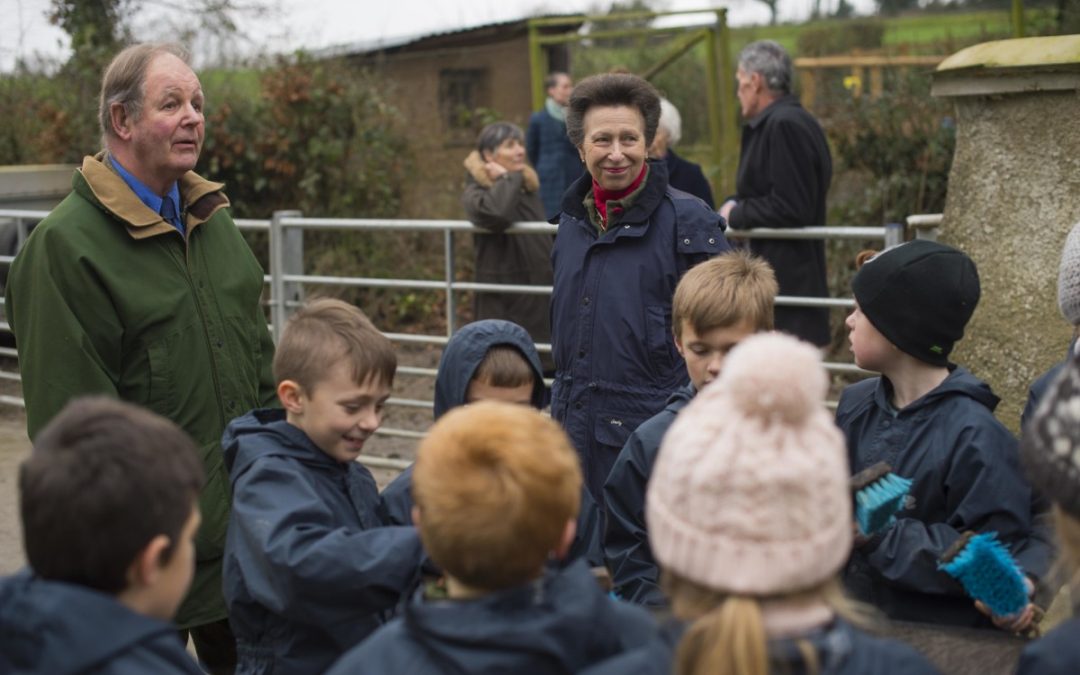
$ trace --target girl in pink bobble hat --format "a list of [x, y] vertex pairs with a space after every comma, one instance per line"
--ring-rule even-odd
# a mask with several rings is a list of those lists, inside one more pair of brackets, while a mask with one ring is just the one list
[[683, 675], [777, 675], [785, 673], [828, 675], [937, 673], [919, 653], [899, 643], [871, 638], [842, 617], [853, 614], [836, 578], [851, 549], [853, 529], [845, 441], [823, 405], [828, 383], [817, 348], [775, 332], [748, 338], [730, 353], [723, 373], [685, 408], [665, 436], [648, 491], [646, 514], [653, 551], [662, 569], [674, 616], [688, 623], [675, 651], [674, 672]]

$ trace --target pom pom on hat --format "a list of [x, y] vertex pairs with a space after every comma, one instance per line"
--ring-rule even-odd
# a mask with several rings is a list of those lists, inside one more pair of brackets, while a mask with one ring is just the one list
[[680, 413], [665, 436], [648, 488], [646, 514], [652, 550], [661, 566], [691, 581], [725, 592], [762, 595], [779, 594], [810, 588], [834, 576], [849, 555], [852, 537], [852, 511], [845, 440], [823, 404], [828, 382], [817, 349], [786, 335], [766, 334], [748, 337], [727, 356], [721, 376], [705, 388]]
[[[731, 402], [747, 416], [764, 419], [777, 418], [790, 425], [801, 424], [813, 413], [819, 412], [828, 390], [828, 379], [822, 366], [819, 352], [809, 344], [799, 342], [779, 333], [761, 335], [738, 346], [738, 357], [729, 360], [719, 378], [727, 389], [741, 392]], [[783, 358], [778, 360], [777, 353], [783, 353]]]

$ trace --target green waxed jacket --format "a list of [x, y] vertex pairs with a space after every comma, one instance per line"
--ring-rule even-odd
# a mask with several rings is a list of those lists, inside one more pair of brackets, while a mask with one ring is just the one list
[[197, 567], [193, 586], [176, 619], [181, 627], [201, 625], [226, 617], [220, 574], [230, 501], [229, 484], [219, 443], [226, 423], [253, 408], [276, 403], [271, 367], [273, 345], [260, 302], [264, 273], [230, 217], [222, 184], [209, 182], [190, 171], [179, 181], [187, 238], [143, 204], [101, 155], [86, 158], [73, 177], [73, 191], [36, 228], [11, 266], [6, 296], [6, 314], [16, 336], [31, 439], [73, 396], [102, 393], [141, 405], [178, 423], [199, 445], [208, 479], [199, 500], [203, 522], [196, 539]]

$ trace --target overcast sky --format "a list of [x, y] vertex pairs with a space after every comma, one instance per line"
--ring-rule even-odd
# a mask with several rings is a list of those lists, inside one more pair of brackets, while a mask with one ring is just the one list
[[[271, 16], [261, 20], [243, 18], [240, 29], [250, 39], [237, 41], [248, 49], [267, 51], [290, 51], [300, 48], [312, 50], [334, 45], [446, 31], [548, 13], [575, 13], [608, 8], [611, 0], [260, 0], [265, 4], [276, 7]], [[37, 55], [62, 60], [69, 54], [66, 34], [47, 22], [49, 0], [0, 0], [0, 15], [4, 20], [0, 35], [0, 69], [9, 70], [16, 59]], [[728, 7], [730, 25], [742, 25], [768, 22], [768, 9], [761, 0], [659, 0], [667, 9], [676, 10]], [[813, 0], [780, 0], [780, 20], [801, 20], [808, 16]], [[141, 39], [160, 39], [153, 20], [152, 9], [138, 14], [137, 37]], [[864, 10], [872, 6], [872, 0], [856, 0], [855, 6]], [[831, 7], [835, 0], [826, 0], [821, 4]]]

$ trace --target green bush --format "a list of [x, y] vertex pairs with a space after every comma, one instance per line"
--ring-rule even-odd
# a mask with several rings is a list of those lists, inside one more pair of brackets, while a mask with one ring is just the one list
[[873, 51], [881, 49], [885, 32], [885, 24], [880, 20], [871, 18], [818, 22], [809, 25], [798, 34], [796, 55], [803, 57], [848, 54], [857, 51]]

